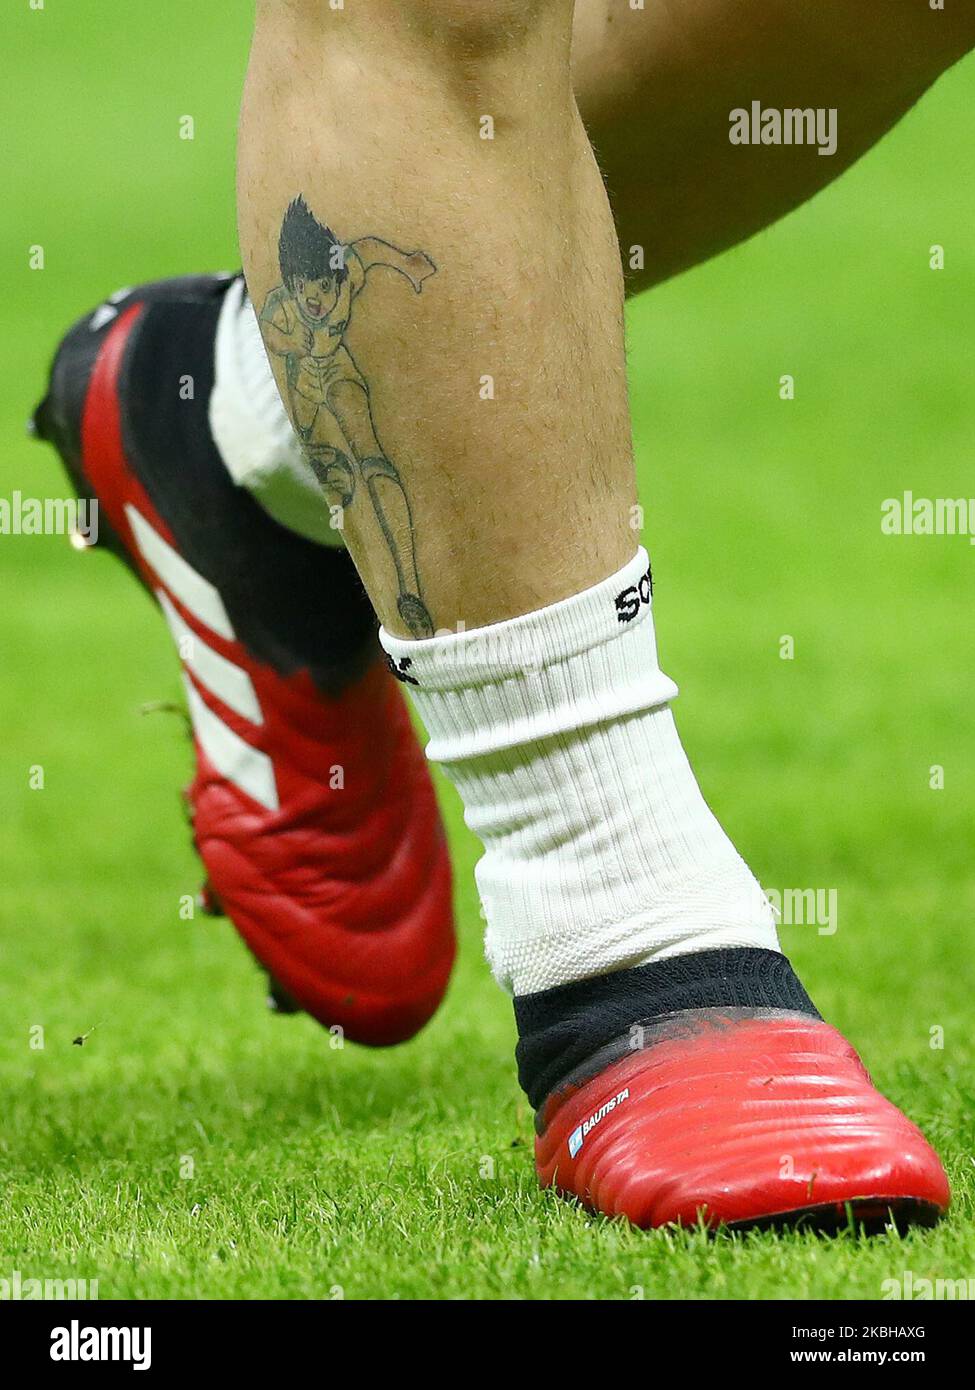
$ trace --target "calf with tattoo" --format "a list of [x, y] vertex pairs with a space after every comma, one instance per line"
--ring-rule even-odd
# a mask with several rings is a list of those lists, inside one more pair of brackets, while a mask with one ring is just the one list
[[408, 279], [417, 294], [436, 267], [424, 251], [404, 252], [377, 237], [365, 237], [343, 246], [298, 196], [289, 206], [280, 229], [278, 260], [283, 283], [268, 293], [259, 320], [268, 353], [285, 360], [284, 398], [310, 464], [331, 502], [345, 509], [354, 504], [359, 480], [364, 484], [395, 567], [398, 588], [397, 609], [414, 637], [433, 636], [433, 623], [420, 594], [410, 503], [399, 473], [379, 442], [373, 422], [368, 387], [344, 341], [354, 301], [365, 287], [369, 270], [386, 266]]

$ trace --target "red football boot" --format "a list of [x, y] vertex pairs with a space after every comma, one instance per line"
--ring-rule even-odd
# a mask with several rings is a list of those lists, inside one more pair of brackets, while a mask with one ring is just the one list
[[830, 1230], [852, 1219], [868, 1229], [934, 1223], [949, 1205], [949, 1187], [940, 1161], [917, 1127], [875, 1089], [855, 1051], [836, 1030], [816, 1018], [797, 1013], [704, 1009], [687, 1013], [654, 1030], [642, 1046], [549, 1098], [541, 1113], [535, 1154], [540, 1181], [608, 1216], [623, 1215], [638, 1227], [724, 1223], [732, 1227], [803, 1224]]
[[[538, 1107], [535, 1159], [541, 1182], [607, 1216], [624, 1216], [637, 1226], [806, 1226], [834, 1230], [851, 1219], [872, 1231], [886, 1226], [931, 1225], [949, 1206], [949, 1185], [938, 1158], [919, 1130], [874, 1087], [853, 1047], [815, 1013], [784, 960], [774, 952], [738, 950], [680, 957], [680, 967], [700, 970], [704, 987], [692, 980], [683, 995], [742, 994], [762, 972], [774, 991], [788, 991], [801, 1008], [687, 1008], [619, 1035], [619, 1000], [637, 998], [635, 987], [613, 989], [613, 976], [601, 979], [592, 1006], [586, 1007], [585, 981], [568, 988], [572, 1041], [562, 1041], [552, 1011], [530, 1019], [546, 1066], [566, 1047], [570, 1062], [577, 1062], [577, 1040], [591, 1030], [618, 1031], [615, 1044], [601, 1043], [590, 1062], [573, 1066]], [[661, 962], [626, 974], [670, 989], [665, 971], [676, 962]], [[539, 1074], [524, 1041], [519, 1046], [523, 1068]], [[603, 1025], [616, 1012], [612, 1030]]]
[[48, 395], [34, 416], [35, 432], [56, 445], [81, 496], [98, 499], [99, 542], [123, 556], [156, 598], [178, 643], [194, 735], [197, 772], [187, 793], [195, 841], [209, 875], [206, 896], [218, 902], [272, 978], [272, 995], [284, 1008], [293, 1003], [357, 1042], [386, 1046], [412, 1037], [434, 1013], [445, 991], [455, 952], [448, 853], [430, 776], [400, 692], [377, 645], [374, 618], [346, 552], [317, 544], [278, 524], [229, 475], [210, 435], [207, 414], [217, 320], [231, 276], [171, 280], [119, 293], [68, 332], [55, 357]]

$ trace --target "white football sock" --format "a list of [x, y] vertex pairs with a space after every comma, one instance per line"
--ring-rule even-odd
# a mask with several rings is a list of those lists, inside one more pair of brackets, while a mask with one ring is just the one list
[[619, 573], [567, 600], [495, 626], [411, 642], [381, 631], [381, 639], [430, 734], [427, 756], [441, 764], [463, 798], [466, 822], [485, 844], [476, 874], [487, 924], [485, 953], [500, 985], [518, 996], [681, 953], [738, 945], [779, 950], [772, 913], [762, 890], [707, 806], [683, 751], [668, 704], [678, 689], [658, 667], [651, 611], [649, 559], [643, 549]]
[[276, 521], [309, 539], [331, 546], [344, 545], [341, 529], [333, 527], [327, 501], [303, 453], [283, 405], [263, 346], [257, 319], [242, 278], [235, 280], [226, 292], [218, 320], [215, 345], [215, 381], [209, 404], [209, 423], [218, 451], [235, 482], [249, 491]]

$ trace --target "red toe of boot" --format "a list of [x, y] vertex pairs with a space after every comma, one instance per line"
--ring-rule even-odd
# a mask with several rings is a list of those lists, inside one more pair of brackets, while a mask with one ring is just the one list
[[669, 1224], [791, 1224], [803, 1219], [824, 1227], [846, 1222], [848, 1209], [866, 1226], [935, 1222], [949, 1204], [949, 1187], [940, 1161], [917, 1127], [875, 1089], [855, 1051], [835, 1029], [820, 1021], [797, 1015], [775, 1014], [739, 1019], [697, 1013], [685, 1028], [613, 1063], [580, 1085], [551, 1097], [541, 1113], [545, 1125], [535, 1145], [540, 1181], [608, 1216], [622, 1215], [644, 1229]]

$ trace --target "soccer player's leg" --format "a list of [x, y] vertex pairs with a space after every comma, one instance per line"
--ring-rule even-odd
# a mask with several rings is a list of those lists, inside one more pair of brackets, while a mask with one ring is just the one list
[[[416, 641], [400, 608], [383, 541], [348, 521], [347, 540], [384, 625], [382, 641], [429, 729], [428, 755], [444, 764], [486, 849], [478, 868], [492, 971], [515, 998], [520, 1079], [537, 1113], [540, 1179], [600, 1211], [650, 1226], [672, 1221], [837, 1220], [849, 1205], [866, 1221], [933, 1219], [949, 1200], [943, 1170], [918, 1130], [873, 1088], [851, 1048], [822, 1020], [779, 949], [768, 901], [704, 802], [677, 736], [669, 706], [677, 690], [656, 664], [649, 563], [629, 530], [634, 484], [623, 353], [622, 279], [611, 214], [570, 85], [571, 0], [406, 0], [396, 7], [370, 0], [336, 11], [310, 0], [260, 4], [242, 112], [239, 176], [240, 234], [254, 302], [281, 300], [284, 214], [300, 194], [319, 227], [305, 233], [321, 245], [360, 246], [369, 284], [360, 284], [349, 324], [383, 444], [409, 500], [423, 601], [441, 635]], [[398, 276], [370, 276], [368, 246], [436, 267], [411, 294]]]
[[[975, 5], [933, 5], [924, 0], [823, 0], [800, 5], [791, 0], [684, 0], [678, 5], [648, 3], [639, 8], [612, 0], [577, 0], [573, 65], [574, 90], [611, 194], [630, 294], [680, 272], [768, 226], [834, 180], [891, 129], [946, 69], [975, 47]], [[747, 149], [729, 139], [731, 113], [754, 105], [783, 112], [836, 114], [835, 145], [822, 154], [817, 143], [762, 144], [758, 130]]]
[[356, 476], [348, 445], [332, 413], [324, 404], [312, 402], [297, 394], [292, 401], [295, 426], [304, 454], [328, 502], [332, 521], [338, 523], [337, 530], [344, 530], [344, 512], [354, 501], [356, 490]]
[[[48, 395], [34, 416], [38, 434], [56, 446], [80, 494], [99, 501], [99, 542], [121, 555], [159, 602], [179, 647], [194, 735], [196, 773], [186, 795], [194, 839], [208, 872], [205, 903], [224, 910], [271, 977], [270, 1000], [281, 1009], [300, 1007], [353, 1040], [384, 1045], [410, 1037], [433, 1013], [445, 990], [454, 952], [449, 862], [429, 775], [402, 699], [376, 640], [376, 619], [326, 504], [332, 498], [340, 519], [352, 485], [351, 465], [334, 448], [324, 462], [310, 405], [308, 462], [303, 458], [277, 395], [241, 277], [197, 277], [140, 287], [114, 296], [66, 334], [54, 361]], [[176, 384], [189, 379], [194, 390], [180, 394]]]
[[414, 527], [409, 501], [396, 465], [384, 455], [372, 418], [367, 387], [354, 369], [331, 384], [328, 391], [328, 406], [338, 422], [356, 461], [375, 519], [379, 526], [396, 576], [398, 612], [414, 637], [433, 636], [432, 620], [421, 599], [414, 538]]

